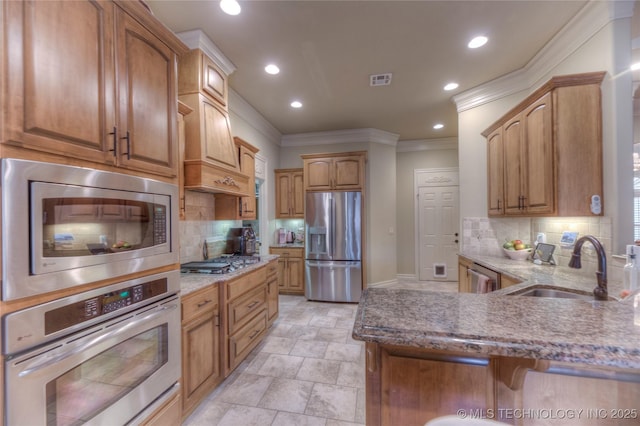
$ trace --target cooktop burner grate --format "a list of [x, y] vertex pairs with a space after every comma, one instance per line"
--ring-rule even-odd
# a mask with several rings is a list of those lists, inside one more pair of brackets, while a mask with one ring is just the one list
[[257, 256], [228, 255], [230, 256], [222, 256], [204, 261], [189, 262], [181, 265], [181, 273], [221, 274], [224, 274], [236, 270], [241, 269], [246, 266], [251, 264], [258, 263], [261, 259]]

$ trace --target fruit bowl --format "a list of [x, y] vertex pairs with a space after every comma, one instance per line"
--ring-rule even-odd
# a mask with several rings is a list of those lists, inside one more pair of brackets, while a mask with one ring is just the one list
[[504, 249], [503, 247], [503, 252], [504, 252], [506, 256], [513, 260], [525, 260], [531, 255], [532, 249], [530, 248], [518, 250], [512, 250]]

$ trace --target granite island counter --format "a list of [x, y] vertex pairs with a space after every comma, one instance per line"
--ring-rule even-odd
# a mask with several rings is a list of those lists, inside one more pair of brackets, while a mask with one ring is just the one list
[[[430, 419], [443, 415], [477, 415], [519, 425], [604, 425], [640, 425], [640, 308], [634, 308], [633, 303], [616, 301], [598, 302], [588, 300], [541, 298], [496, 293], [482, 294], [433, 292], [413, 290], [370, 288], [361, 297], [352, 337], [366, 342], [367, 425], [423, 425]], [[552, 415], [572, 410], [573, 420]], [[533, 282], [525, 282], [513, 288], [515, 294]]]

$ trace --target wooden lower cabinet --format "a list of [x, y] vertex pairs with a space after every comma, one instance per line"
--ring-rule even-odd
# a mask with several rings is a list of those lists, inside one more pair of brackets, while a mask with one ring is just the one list
[[225, 317], [224, 340], [225, 358], [224, 373], [227, 377], [260, 342], [266, 333], [267, 329], [267, 291], [266, 268], [263, 267], [233, 280], [228, 281], [223, 284], [223, 298], [227, 311]]
[[493, 397], [491, 375], [488, 359], [467, 357], [452, 363], [445, 355], [439, 356], [413, 349], [398, 347], [389, 347], [371, 343], [366, 343], [366, 415], [367, 425], [423, 425], [428, 421], [437, 417], [449, 414], [456, 414], [457, 410], [485, 410], [493, 406]]
[[282, 294], [304, 295], [305, 286], [304, 265], [304, 248], [300, 247], [271, 247], [269, 253], [279, 255], [278, 262], [278, 282], [279, 292]]
[[274, 259], [265, 265], [227, 281], [214, 283], [182, 297], [182, 419], [186, 418], [208, 394], [230, 374], [264, 338], [269, 327], [278, 316], [277, 261]]
[[271, 326], [278, 316], [279, 312], [279, 292], [278, 277], [277, 273], [278, 269], [278, 264], [276, 259], [267, 264], [266, 269], [267, 267], [267, 303], [268, 321], [268, 325]]
[[213, 285], [182, 298], [182, 396], [183, 419], [189, 415], [193, 410], [208, 393], [223, 380], [221, 365], [220, 336], [220, 316], [219, 289], [217, 285]]
[[[522, 358], [483, 356], [472, 354], [366, 343], [366, 425], [371, 426], [422, 426], [432, 419], [447, 415], [494, 419], [504, 423], [523, 426], [606, 425], [637, 425], [640, 421], [640, 371], [631, 369], [626, 370]], [[576, 415], [573, 419], [560, 417], [564, 415]]]

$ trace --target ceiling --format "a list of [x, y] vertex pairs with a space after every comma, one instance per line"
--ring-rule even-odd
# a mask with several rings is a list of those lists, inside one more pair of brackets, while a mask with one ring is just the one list
[[[236, 67], [229, 79], [229, 85], [283, 135], [349, 129], [374, 128], [399, 135], [399, 140], [437, 139], [457, 136], [457, 111], [451, 96], [524, 67], [587, 2], [578, 0], [444, 1], [240, 1], [242, 12], [236, 16], [224, 15], [216, 0], [146, 0], [155, 16], [176, 33], [200, 28]], [[390, 86], [369, 87], [369, 75], [393, 73]], [[466, 47], [469, 40], [476, 35], [486, 35], [490, 40], [484, 47], [473, 50]], [[264, 72], [264, 66], [273, 62], [281, 68], [280, 74], [274, 76]], [[454, 91], [446, 92], [442, 88], [453, 80], [461, 85]], [[303, 107], [295, 110], [288, 105], [294, 100], [302, 101]], [[445, 125], [440, 131], [432, 128], [437, 122]]]

